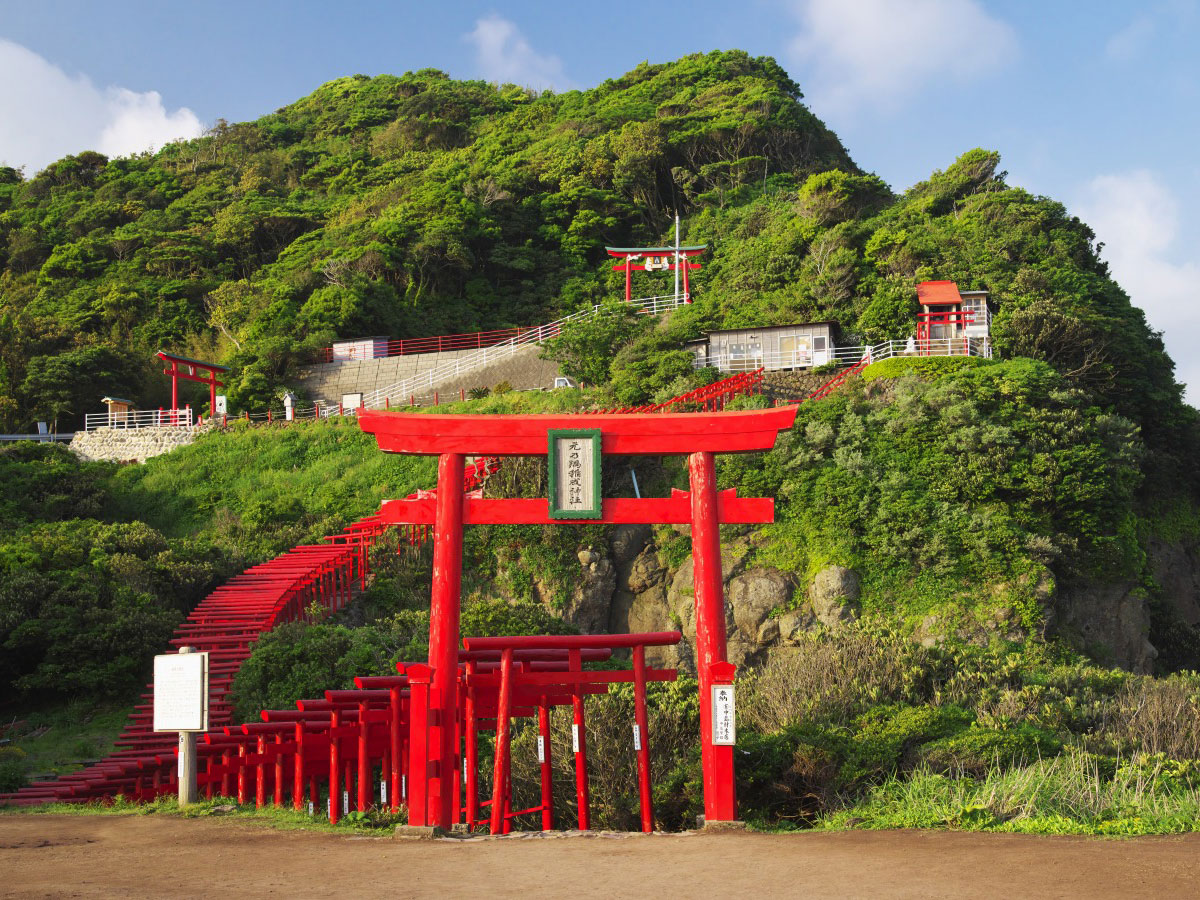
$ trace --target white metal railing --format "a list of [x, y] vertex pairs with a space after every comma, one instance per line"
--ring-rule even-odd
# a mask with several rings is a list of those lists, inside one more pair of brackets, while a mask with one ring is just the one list
[[851, 365], [865, 358], [874, 362], [893, 357], [960, 356], [992, 357], [989, 338], [958, 338], [919, 340], [915, 339], [886, 341], [879, 344], [833, 348], [822, 350], [732, 354], [728, 352], [697, 356], [694, 363], [695, 368], [711, 367], [726, 372], [754, 371], [761, 368], [771, 371], [811, 368], [829, 364]]
[[194, 424], [192, 411], [189, 406], [182, 409], [141, 410], [124, 412], [85, 414], [85, 431], [91, 432], [100, 428], [133, 429], [152, 427], [190, 427]]
[[[392, 398], [401, 403], [412, 395], [429, 393], [443, 380], [469, 373], [513, 354], [522, 346], [541, 343], [560, 334], [563, 326], [592, 316], [600, 309], [601, 305], [595, 305], [550, 323], [530, 328], [517, 337], [501, 343], [490, 346], [366, 394], [363, 398], [363, 408], [381, 408]], [[641, 314], [656, 315], [672, 310], [686, 302], [686, 294], [672, 294], [635, 299], [628, 302]]]

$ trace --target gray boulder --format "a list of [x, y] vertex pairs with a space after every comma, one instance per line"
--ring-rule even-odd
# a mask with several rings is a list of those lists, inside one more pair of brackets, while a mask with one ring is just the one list
[[852, 569], [832, 564], [818, 572], [809, 587], [808, 594], [813, 612], [819, 621], [826, 626], [833, 627], [850, 622], [858, 618], [859, 612], [858, 600], [861, 594], [861, 586], [859, 576]]

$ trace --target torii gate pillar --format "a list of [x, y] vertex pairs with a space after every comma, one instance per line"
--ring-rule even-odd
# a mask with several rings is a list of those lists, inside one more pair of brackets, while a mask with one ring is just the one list
[[432, 823], [445, 826], [454, 821], [454, 801], [457, 778], [457, 669], [460, 638], [459, 628], [461, 597], [463, 532], [463, 454], [450, 452], [439, 455], [435, 519], [430, 619], [429, 665], [434, 669], [429, 708], [435, 714], [431, 723], [429, 749], [431, 775], [425, 810], [410, 810], [410, 824], [423, 825]]
[[736, 797], [732, 745], [714, 745], [712, 736], [714, 665], [727, 662], [727, 641], [714, 455], [710, 450], [692, 453], [689, 458], [692, 540], [696, 621], [696, 664], [699, 686], [701, 741], [705, 811], [705, 821], [731, 821], [736, 819]]

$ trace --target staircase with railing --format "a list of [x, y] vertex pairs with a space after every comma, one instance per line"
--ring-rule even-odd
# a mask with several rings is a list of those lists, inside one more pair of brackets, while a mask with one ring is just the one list
[[[571, 314], [553, 322], [520, 330], [519, 334], [466, 355], [364, 394], [362, 407], [370, 409], [384, 408], [393, 398], [402, 403], [411, 396], [432, 393], [439, 384], [484, 368], [504, 359], [512, 357], [522, 348], [539, 344], [560, 335], [564, 326], [582, 321], [596, 314], [601, 306], [595, 305], [590, 308]], [[642, 315], [657, 315], [673, 310], [683, 303], [674, 294], [637, 299], [629, 302]]]

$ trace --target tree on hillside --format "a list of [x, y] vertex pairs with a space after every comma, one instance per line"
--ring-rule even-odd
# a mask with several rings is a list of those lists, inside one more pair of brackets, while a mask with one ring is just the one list
[[81, 417], [88, 410], [99, 411], [103, 395], [127, 396], [136, 393], [139, 381], [137, 365], [129, 355], [105, 346], [83, 348], [58, 354], [34, 357], [30, 361], [20, 391], [32, 416], [57, 422], [61, 416]]
[[545, 343], [542, 353], [542, 358], [559, 362], [565, 375], [581, 383], [594, 386], [606, 384], [610, 378], [612, 363], [618, 351], [649, 327], [651, 320], [641, 316], [630, 306], [622, 301], [603, 304], [594, 314], [564, 326], [559, 336]]

